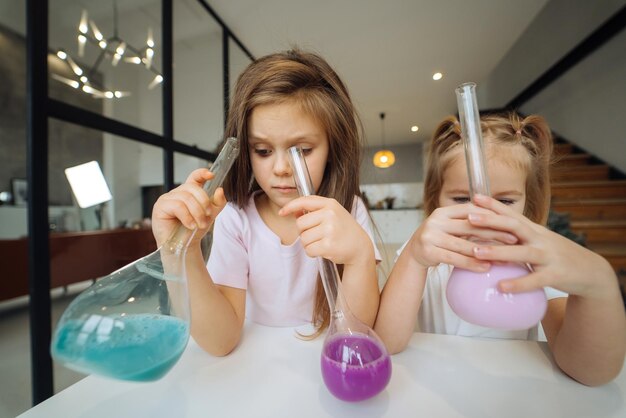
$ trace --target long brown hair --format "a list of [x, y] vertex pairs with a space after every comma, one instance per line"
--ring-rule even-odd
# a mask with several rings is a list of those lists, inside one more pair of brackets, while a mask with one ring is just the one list
[[[262, 57], [250, 64], [238, 78], [227, 119], [225, 138], [233, 136], [239, 138], [242, 144], [239, 157], [224, 182], [224, 189], [227, 199], [242, 208], [246, 205], [251, 194], [260, 189], [253, 177], [248, 146], [248, 123], [253, 110], [261, 105], [289, 102], [297, 103], [323, 127], [329, 141], [329, 153], [322, 182], [317, 194], [335, 199], [347, 210], [351, 212], [355, 196], [360, 196], [359, 175], [362, 152], [361, 124], [346, 87], [337, 74], [324, 59], [315, 54], [294, 49]], [[322, 284], [318, 277], [312, 320], [317, 330], [312, 337], [319, 335], [329, 325], [330, 313]]]
[[[526, 200], [524, 215], [535, 223], [546, 224], [550, 203], [550, 168], [553, 146], [552, 135], [547, 123], [543, 117], [536, 115], [531, 115], [524, 118], [514, 112], [502, 114], [492, 114], [481, 116], [481, 129], [485, 141], [496, 146], [506, 146], [521, 145], [528, 152], [527, 177], [525, 190]], [[439, 205], [439, 198], [443, 184], [443, 176], [451, 161], [451, 151], [462, 147], [461, 140], [461, 126], [456, 116], [449, 116], [440, 123], [434, 133], [427, 154], [427, 164], [424, 189], [424, 206], [425, 216], [430, 215]]]

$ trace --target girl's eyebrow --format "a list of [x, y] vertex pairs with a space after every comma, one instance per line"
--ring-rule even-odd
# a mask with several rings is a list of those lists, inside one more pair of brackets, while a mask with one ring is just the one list
[[452, 189], [450, 190], [445, 190], [446, 193], [455, 194], [469, 194], [469, 190], [467, 189]]
[[[291, 145], [295, 145], [299, 142], [306, 141], [310, 141], [315, 142], [320, 140], [320, 138], [324, 135], [316, 133], [311, 133], [307, 134], [304, 134], [296, 136], [292, 138], [289, 138], [286, 142]], [[248, 143], [265, 142], [271, 141], [271, 138], [265, 137], [260, 137], [253, 134], [248, 135]]]
[[[506, 191], [502, 191], [495, 194], [492, 193], [493, 196], [521, 196], [524, 194], [523, 193], [516, 190], [508, 190]], [[469, 189], [453, 189], [449, 190], [445, 190], [446, 193], [453, 194], [469, 194]]]
[[508, 191], [503, 191], [496, 194], [493, 195], [495, 196], [522, 196], [523, 194], [522, 192], [515, 190], [510, 190]]

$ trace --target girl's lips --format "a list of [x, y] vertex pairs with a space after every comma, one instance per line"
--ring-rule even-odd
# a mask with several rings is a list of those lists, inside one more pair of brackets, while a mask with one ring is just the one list
[[272, 188], [276, 190], [280, 193], [284, 194], [288, 194], [292, 193], [297, 190], [295, 187], [287, 186], [276, 186]]

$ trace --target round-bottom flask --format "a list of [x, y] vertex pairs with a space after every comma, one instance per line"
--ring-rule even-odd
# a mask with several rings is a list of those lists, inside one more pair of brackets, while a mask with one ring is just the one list
[[[53, 358], [69, 368], [85, 373], [132, 381], [152, 381], [160, 378], [170, 370], [181, 356], [188, 342], [190, 330], [190, 309], [185, 264], [187, 248], [197, 229], [189, 230], [180, 225], [168, 240], [156, 251], [98, 280], [74, 299], [60, 318], [51, 342], [51, 353]], [[204, 190], [211, 198], [224, 179], [238, 154], [240, 144], [236, 138], [228, 138], [211, 168], [215, 177], [205, 183]]]
[[494, 264], [489, 271], [480, 273], [454, 267], [447, 285], [446, 296], [449, 304], [453, 311], [462, 319], [473, 324], [496, 329], [513, 330], [527, 329], [536, 325], [543, 317], [547, 308], [547, 301], [544, 291], [540, 289], [528, 292], [516, 293], [503, 293], [498, 290], [497, 285], [500, 280], [518, 278], [529, 274], [529, 270], [520, 264], [512, 263]]
[[171, 240], [155, 252], [99, 280], [74, 299], [60, 319], [51, 344], [52, 357], [67, 367], [83, 373], [100, 375], [118, 379], [136, 381], [150, 381], [158, 379], [168, 372], [180, 357], [188, 342], [190, 315], [184, 264], [186, 245], [177, 245]]
[[[321, 356], [321, 370], [324, 383], [330, 392], [339, 399], [352, 402], [364, 400], [372, 397], [384, 390], [390, 380], [392, 368], [390, 358], [383, 343], [371, 328], [357, 319], [350, 311], [341, 291], [339, 274], [336, 265], [329, 260], [318, 257], [319, 270], [331, 313], [329, 328], [323, 346]], [[315, 193], [301, 147], [291, 147], [289, 151], [290, 161], [296, 186], [301, 196], [308, 196]]]
[[[346, 312], [339, 312], [338, 318], [332, 318], [326, 338], [324, 342], [321, 357], [321, 371], [324, 382], [329, 391], [339, 399], [352, 402], [364, 400], [372, 397], [384, 390], [390, 380], [392, 368], [390, 358], [384, 345], [372, 329], [366, 326], [353, 317], [349, 320], [345, 319]], [[353, 325], [347, 324], [348, 320]]]

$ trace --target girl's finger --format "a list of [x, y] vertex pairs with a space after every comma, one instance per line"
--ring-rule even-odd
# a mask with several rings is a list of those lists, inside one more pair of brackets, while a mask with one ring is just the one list
[[510, 217], [506, 215], [487, 215], [475, 213], [468, 214], [468, 222], [474, 226], [488, 229], [501, 231], [517, 237], [521, 240], [525, 242], [529, 241], [536, 233], [531, 222], [525, 218], [522, 219]]
[[303, 197], [299, 197], [289, 202], [284, 206], [283, 206], [279, 212], [279, 215], [284, 216], [292, 214], [296, 214], [304, 211], [309, 212], [318, 210], [322, 208], [328, 204], [328, 199], [320, 196], [305, 196]]
[[213, 178], [215, 176], [206, 168], [201, 168], [195, 170], [190, 173], [185, 182], [186, 183], [192, 183], [200, 186], [201, 188], [205, 182]]
[[[481, 240], [492, 241], [496, 241], [509, 244], [514, 244], [518, 242], [518, 238], [513, 234], [495, 229], [491, 229], [486, 226], [485, 227], [475, 226], [466, 220], [447, 220], [441, 223], [440, 229], [451, 235], [462, 237], [473, 237]], [[492, 213], [491, 216], [495, 216]]]
[[542, 265], [546, 264], [546, 252], [527, 245], [476, 245], [473, 250], [473, 255], [477, 258], [483, 260], [508, 262], [527, 263], [533, 265]]
[[545, 286], [545, 276], [540, 272], [534, 272], [522, 277], [513, 279], [505, 279], [500, 281], [497, 286], [499, 291], [503, 293], [518, 293], [531, 291], [541, 289]]
[[446, 249], [439, 248], [435, 250], [437, 259], [441, 260], [441, 262], [449, 264], [459, 268], [463, 268], [469, 270], [477, 272], [486, 272], [490, 267], [492, 265], [488, 262], [482, 261], [472, 257], [468, 257], [463, 255], [456, 252], [446, 250]]

